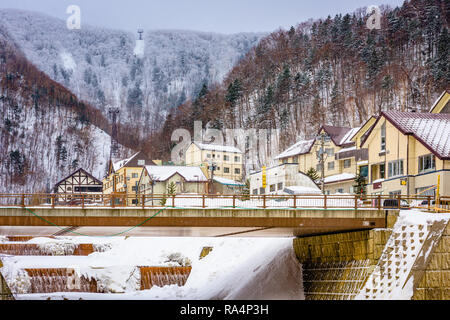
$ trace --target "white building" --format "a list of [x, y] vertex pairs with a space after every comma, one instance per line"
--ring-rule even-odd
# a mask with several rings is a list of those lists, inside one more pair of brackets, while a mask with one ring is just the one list
[[266, 188], [263, 188], [262, 183], [262, 171], [253, 172], [249, 175], [250, 185], [250, 192], [252, 195], [271, 194], [317, 194], [321, 193], [320, 189], [312, 180], [309, 176], [299, 171], [299, 167], [297, 163], [286, 163], [266, 169]]

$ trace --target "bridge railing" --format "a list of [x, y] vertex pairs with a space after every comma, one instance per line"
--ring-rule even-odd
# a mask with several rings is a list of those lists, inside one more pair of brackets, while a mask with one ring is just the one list
[[433, 196], [375, 195], [360, 196], [356, 195], [323, 195], [319, 194], [287, 195], [227, 195], [205, 194], [131, 194], [117, 193], [113, 194], [93, 193], [88, 194], [74, 193], [66, 194], [22, 193], [20, 194], [0, 194], [0, 206], [43, 207], [49, 208], [62, 207], [90, 208], [94, 207], [105, 208], [122, 208], [126, 207], [139, 208], [167, 207], [188, 208], [304, 208], [330, 209], [341, 208], [366, 209], [401, 209], [418, 208], [434, 210], [450, 211], [450, 197], [442, 197], [436, 200]]

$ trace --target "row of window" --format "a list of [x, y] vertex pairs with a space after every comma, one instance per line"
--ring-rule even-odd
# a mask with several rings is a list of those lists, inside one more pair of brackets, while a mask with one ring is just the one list
[[[282, 190], [283, 188], [283, 182], [281, 182], [277, 184], [273, 184], [269, 186], [270, 192], [275, 192], [277, 188], [277, 190]], [[260, 187], [259, 190], [259, 194], [261, 195], [265, 194], [265, 188]], [[254, 195], [258, 195], [258, 189], [253, 189], [252, 194]]]
[[[347, 159], [343, 160], [343, 167], [346, 169], [351, 167], [351, 159]], [[335, 162], [333, 161], [327, 163], [327, 169], [330, 171], [335, 169]], [[321, 164], [317, 164], [316, 167], [316, 169], [319, 173], [321, 170]]]
[[[431, 154], [427, 155], [418, 157], [418, 172], [421, 173], [436, 169], [436, 165], [435, 156]], [[395, 160], [388, 163], [388, 178], [404, 175], [404, 160]], [[386, 174], [385, 169], [385, 164], [379, 164], [379, 178], [384, 179]]]
[[[223, 170], [224, 173], [230, 173], [230, 168], [228, 167], [224, 167]], [[241, 172], [240, 173], [240, 168], [235, 168], [234, 170], [234, 174], [240, 174]], [[215, 169], [215, 171], [220, 171], [221, 169], [221, 168], [217, 166]]]
[[[207, 158], [211, 159], [211, 158], [215, 159], [217, 159], [215, 158], [220, 159], [220, 155], [210, 154], [209, 153], [205, 156], [207, 156]], [[234, 162], [240, 162], [240, 157], [238, 156], [234, 156]], [[229, 157], [228, 155], [224, 155], [223, 157], [223, 161], [229, 161]]]
[[[132, 177], [128, 176], [127, 177], [126, 181], [130, 181], [131, 177], [132, 178], [134, 179], [139, 178], [139, 173], [132, 173], [131, 176]], [[105, 188], [107, 189], [113, 186], [113, 181], [109, 181], [105, 183]], [[124, 177], [123, 175], [119, 175], [117, 181], [119, 183], [123, 182], [124, 181]]]

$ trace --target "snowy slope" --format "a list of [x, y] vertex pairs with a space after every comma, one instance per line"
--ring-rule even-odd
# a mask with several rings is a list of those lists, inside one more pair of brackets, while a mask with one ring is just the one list
[[177, 30], [169, 31], [144, 31], [143, 40], [137, 40], [138, 35], [123, 31], [103, 29], [82, 24], [81, 30], [68, 30], [65, 21], [38, 13], [10, 9], [0, 10], [0, 20], [29, 60], [53, 79], [65, 85], [81, 99], [87, 101], [102, 110], [110, 106], [120, 107], [121, 111], [120, 118], [121, 122], [146, 124], [140, 128], [147, 132], [152, 125], [159, 126], [168, 109], [176, 106], [197, 93], [205, 82], [210, 84], [221, 81], [226, 74], [243, 55], [258, 42], [263, 34], [247, 34], [225, 35], [209, 33]]
[[[62, 87], [58, 87], [44, 74], [40, 72], [27, 61], [16, 47], [10, 37], [0, 25], [0, 55], [3, 59], [0, 65], [0, 110], [2, 117], [0, 124], [0, 193], [41, 192], [50, 192], [56, 182], [67, 176], [72, 172], [81, 167], [91, 173], [98, 178], [102, 178], [106, 171], [110, 148], [110, 136], [105, 132], [91, 123], [80, 121], [80, 115], [69, 102], [75, 103], [73, 98], [67, 99], [61, 96], [71, 96], [69, 91]], [[67, 67], [76, 68], [71, 59], [66, 56], [65, 61]], [[119, 154], [128, 155], [130, 151], [119, 145]], [[58, 92], [57, 97], [52, 92]]]

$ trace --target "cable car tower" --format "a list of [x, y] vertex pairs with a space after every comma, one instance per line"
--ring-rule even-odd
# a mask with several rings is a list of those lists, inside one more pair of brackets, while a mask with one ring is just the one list
[[110, 160], [115, 157], [117, 157], [118, 150], [117, 133], [117, 118], [120, 112], [119, 108], [109, 108], [108, 112], [111, 118], [112, 122], [111, 138], [110, 155]]
[[142, 37], [142, 35], [144, 31], [143, 29], [138, 29], [137, 31], [139, 35], [139, 40], [143, 40]]

